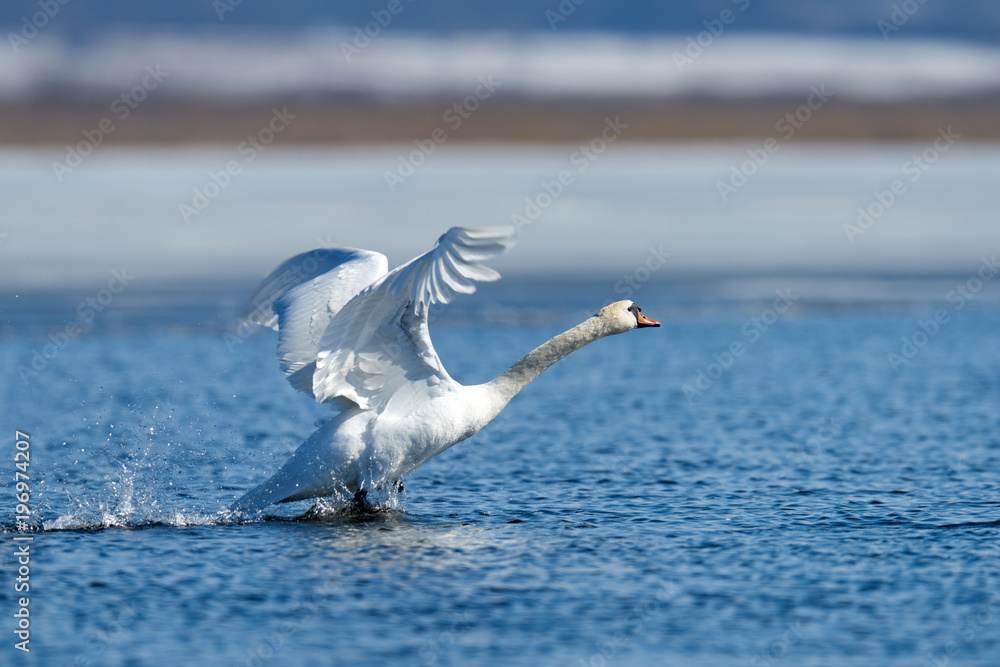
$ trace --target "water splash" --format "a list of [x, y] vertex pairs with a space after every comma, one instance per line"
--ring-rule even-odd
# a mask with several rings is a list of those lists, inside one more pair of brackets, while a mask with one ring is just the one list
[[164, 526], [173, 527], [235, 525], [275, 521], [316, 521], [321, 522], [366, 521], [380, 517], [405, 515], [399, 490], [395, 488], [374, 490], [368, 494], [363, 505], [356, 503], [353, 495], [343, 493], [327, 498], [317, 498], [310, 509], [302, 511], [303, 502], [290, 504], [287, 508], [280, 506], [272, 506], [258, 513], [247, 515], [224, 509], [213, 511], [172, 507], [160, 497], [157, 485], [142, 485], [143, 470], [121, 465], [117, 479], [108, 481], [100, 496], [93, 498], [77, 498], [75, 511], [50, 519], [41, 521], [38, 530], [49, 531], [98, 530], [115, 528], [130, 529]]
[[[211, 525], [219, 522], [220, 514], [181, 510], [169, 506], [159, 497], [159, 489], [155, 484], [143, 484], [143, 468], [120, 464], [118, 479], [108, 480], [100, 495], [95, 498], [75, 498], [76, 510], [55, 519], [41, 521], [42, 530], [48, 531], [71, 530], [86, 530], [112, 528], [133, 528], [160, 525], [178, 526]], [[137, 491], [137, 482], [141, 485]]]
[[[270, 506], [254, 515], [238, 515], [226, 509], [231, 499], [219, 491], [239, 495], [238, 489], [231, 487], [233, 470], [245, 465], [246, 451], [226, 447], [226, 441], [206, 441], [202, 433], [203, 419], [187, 413], [177, 420], [174, 408], [156, 401], [150, 410], [142, 410], [131, 402], [118, 406], [126, 410], [102, 410], [69, 436], [39, 483], [39, 496], [33, 531], [89, 531], [109, 529], [133, 529], [160, 526], [174, 527], [245, 524], [266, 521], [339, 520], [359, 514], [352, 495], [347, 492], [317, 501]], [[401, 511], [400, 492], [394, 488], [369, 492], [362, 516]], [[1, 524], [2, 532], [13, 532], [16, 527]], [[251, 475], [238, 483], [252, 483]]]
[[[173, 419], [173, 409], [161, 411], [158, 403], [151, 413], [140, 412], [133, 404], [125, 404], [134, 422], [122, 426], [125, 413], [111, 414], [105, 420], [100, 413], [62, 446], [69, 447], [78, 446], [76, 459], [56, 460], [46, 476], [51, 478], [47, 491], [50, 496], [58, 494], [58, 501], [46, 503], [49, 516], [36, 524], [36, 529], [46, 531], [73, 530], [97, 530], [109, 528], [136, 528], [160, 525], [176, 526], [211, 525], [222, 521], [222, 513], [203, 507], [191, 507], [190, 499], [208, 495], [203, 489], [193, 490], [186, 484], [174, 485], [177, 473], [193, 472], [204, 463], [205, 452], [193, 449], [184, 442], [196, 441], [197, 423], [181, 429]], [[193, 473], [189, 481], [197, 482]]]

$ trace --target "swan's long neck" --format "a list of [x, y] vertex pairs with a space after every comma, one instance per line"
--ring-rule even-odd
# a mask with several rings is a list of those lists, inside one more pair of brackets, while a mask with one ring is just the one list
[[601, 319], [594, 316], [569, 330], [554, 337], [531, 352], [513, 365], [505, 372], [487, 384], [504, 405], [542, 372], [560, 359], [590, 343], [612, 333]]

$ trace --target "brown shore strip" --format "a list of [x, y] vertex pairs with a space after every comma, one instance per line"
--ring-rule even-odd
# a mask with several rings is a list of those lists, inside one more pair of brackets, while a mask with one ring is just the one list
[[547, 100], [507, 97], [486, 100], [464, 119], [457, 113], [445, 114], [457, 100], [446, 98], [392, 100], [363, 97], [294, 97], [236, 102], [191, 99], [149, 100], [139, 105], [124, 119], [111, 109], [111, 100], [41, 98], [21, 103], [0, 103], [0, 144], [11, 146], [72, 146], [84, 140], [84, 132], [114, 126], [110, 132], [98, 132], [103, 145], [237, 144], [266, 127], [275, 107], [296, 116], [278, 138], [277, 143], [335, 145], [411, 142], [429, 138], [440, 127], [449, 142], [510, 143], [537, 142], [586, 142], [600, 135], [606, 118], [618, 118], [629, 126], [621, 138], [626, 141], [708, 141], [788, 139], [788, 128], [794, 128], [794, 140], [829, 141], [930, 140], [949, 125], [966, 140], [1000, 141], [1000, 95], [961, 99], [956, 98], [877, 103], [834, 98], [816, 110], [801, 111], [797, 122], [786, 118], [802, 106], [802, 98], [571, 99]]

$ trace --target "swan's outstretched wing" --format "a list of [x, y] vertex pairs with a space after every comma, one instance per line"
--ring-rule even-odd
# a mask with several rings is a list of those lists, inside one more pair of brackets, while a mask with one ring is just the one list
[[345, 398], [364, 408], [394, 415], [407, 415], [416, 403], [453, 388], [455, 384], [443, 367], [429, 337], [428, 318], [431, 304], [448, 304], [456, 294], [469, 294], [475, 291], [475, 282], [497, 280], [499, 273], [479, 263], [505, 252], [514, 240], [513, 229], [503, 228], [475, 230], [455, 227], [442, 235], [432, 250], [400, 267], [347, 303], [331, 321], [321, 341], [312, 388], [317, 401], [324, 402]]
[[344, 248], [329, 248], [316, 250], [298, 255], [284, 262], [267, 276], [251, 298], [243, 319], [249, 324], [268, 326], [279, 331], [278, 355], [282, 369], [293, 387], [312, 395], [313, 375], [322, 337], [332, 318], [359, 292], [386, 275], [388, 266], [386, 257], [380, 253]]

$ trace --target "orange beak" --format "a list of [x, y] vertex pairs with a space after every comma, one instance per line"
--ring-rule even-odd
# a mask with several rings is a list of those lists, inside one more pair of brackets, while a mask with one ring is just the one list
[[645, 316], [640, 312], [637, 313], [637, 328], [650, 327], [657, 327], [662, 326], [660, 322]]

